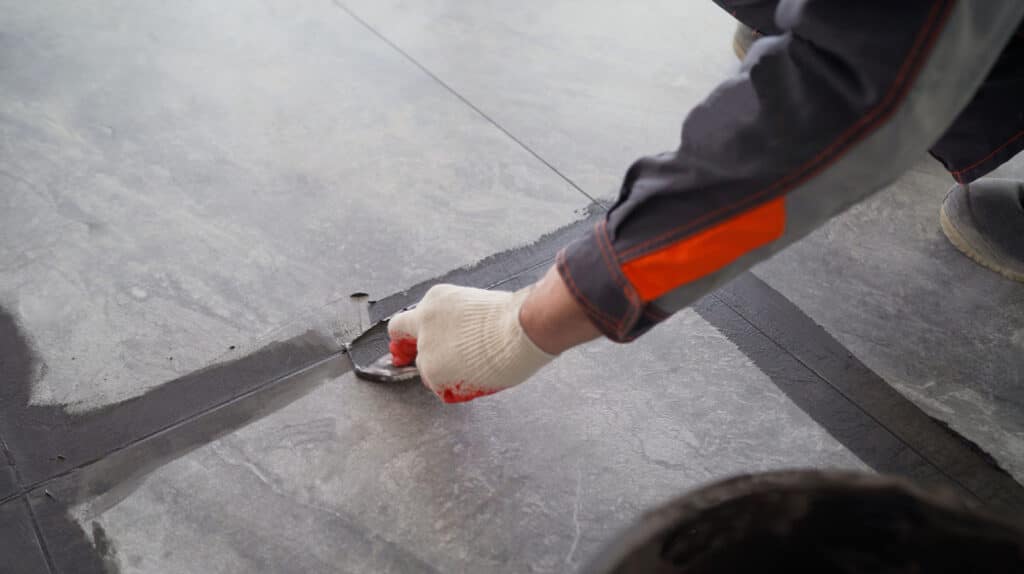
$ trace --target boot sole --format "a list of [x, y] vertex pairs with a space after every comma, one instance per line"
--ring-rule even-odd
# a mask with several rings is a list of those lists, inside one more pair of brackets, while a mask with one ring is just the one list
[[956, 228], [954, 224], [948, 219], [944, 209], [940, 207], [940, 224], [943, 231], [949, 241], [962, 253], [979, 265], [1012, 280], [1024, 283], [1024, 273], [1020, 273], [1007, 268], [997, 266], [989, 262], [973, 249], [969, 243]]

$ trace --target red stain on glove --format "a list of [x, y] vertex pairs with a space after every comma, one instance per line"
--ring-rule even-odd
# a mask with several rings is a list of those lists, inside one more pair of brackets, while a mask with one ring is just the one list
[[446, 403], [458, 403], [467, 402], [480, 397], [494, 394], [498, 390], [488, 390], [463, 386], [463, 382], [461, 381], [444, 389], [438, 396]]
[[412, 365], [416, 358], [417, 354], [417, 339], [410, 337], [401, 337], [390, 341], [389, 346], [389, 350], [392, 356], [392, 364], [396, 367], [403, 367]]

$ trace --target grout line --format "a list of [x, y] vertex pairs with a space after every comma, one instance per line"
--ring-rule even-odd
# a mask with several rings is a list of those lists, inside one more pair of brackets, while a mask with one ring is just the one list
[[3, 452], [4, 458], [0, 463], [6, 463], [11, 469], [15, 482], [15, 491], [9, 495], [4, 497], [0, 497], [0, 506], [15, 499], [23, 494], [22, 480], [19, 472], [16, 466], [14, 457], [3, 437], [0, 435], [0, 451]]
[[5, 460], [11, 469], [14, 476], [17, 489], [16, 493], [4, 499], [0, 500], [0, 504], [4, 504], [8, 501], [20, 496], [25, 506], [31, 522], [34, 534], [41, 551], [49, 573], [54, 574], [56, 570], [51, 554], [38, 522], [37, 518], [28, 496], [28, 491], [24, 489], [21, 475], [15, 463], [14, 457], [5, 441], [0, 436], [0, 448], [3, 451]]
[[983, 501], [974, 489], [964, 484], [957, 478], [949, 474], [943, 466], [933, 460], [915, 446], [906, 440], [902, 435], [874, 416], [874, 414], [835, 385], [825, 376], [794, 353], [780, 342], [773, 338], [744, 314], [713, 292], [711, 296], [716, 300], [724, 305], [779, 349], [832, 389], [876, 424], [887, 432], [926, 462], [953, 483], [958, 485], [977, 499]]
[[0, 506], [17, 498], [23, 494], [22, 482], [20, 474], [16, 466], [13, 454], [4, 440], [0, 435], [0, 451], [2, 451], [4, 456], [3, 460], [0, 460], [0, 464], [5, 463], [10, 467], [15, 481], [15, 491], [8, 495], [0, 498]]
[[493, 289], [518, 278], [539, 268], [549, 266], [555, 262], [556, 258], [553, 256], [519, 271], [509, 276], [496, 281], [483, 288], [487, 290]]
[[504, 127], [493, 118], [447, 83], [408, 53], [362, 18], [339, 0], [331, 0], [335, 6], [345, 12], [354, 20], [393, 49], [463, 103], [496, 128], [576, 190], [601, 209], [607, 212], [607, 207], [584, 190], [564, 173]]
[[45, 538], [40, 527], [34, 510], [27, 494], [21, 497], [27, 509], [33, 530], [39, 545], [49, 572], [53, 574], [57, 572], [57, 570], [53, 560]]
[[[4, 440], [2, 436], [0, 436], [0, 451], [2, 451], [4, 455], [4, 459], [15, 475], [16, 480], [18, 479], [18, 475], [14, 458], [7, 444]], [[20, 483], [18, 485], [20, 488]]]

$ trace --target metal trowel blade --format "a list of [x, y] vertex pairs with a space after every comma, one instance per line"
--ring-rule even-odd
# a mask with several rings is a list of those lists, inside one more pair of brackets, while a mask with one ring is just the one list
[[420, 377], [416, 366], [398, 367], [393, 366], [387, 335], [387, 321], [381, 321], [369, 329], [354, 340], [347, 346], [346, 350], [353, 365], [354, 372], [359, 378], [370, 381], [384, 383], [402, 382], [416, 380]]
[[396, 367], [393, 365], [391, 353], [387, 353], [368, 365], [364, 366], [357, 365], [353, 363], [355, 372], [358, 377], [365, 380], [384, 383], [401, 382], [415, 380], [419, 378], [419, 374], [416, 366]]

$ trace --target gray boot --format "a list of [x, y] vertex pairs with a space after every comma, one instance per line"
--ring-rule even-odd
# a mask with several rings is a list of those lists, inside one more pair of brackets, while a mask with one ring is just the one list
[[737, 28], [734, 34], [733, 47], [735, 54], [740, 60], [744, 59], [752, 43], [761, 37], [761, 34], [749, 27], [741, 23], [737, 23]]
[[998, 179], [985, 179], [966, 185], [956, 185], [947, 194], [940, 211], [940, 222], [945, 235], [959, 250], [979, 264], [1014, 280], [1024, 282], [1024, 182]]

